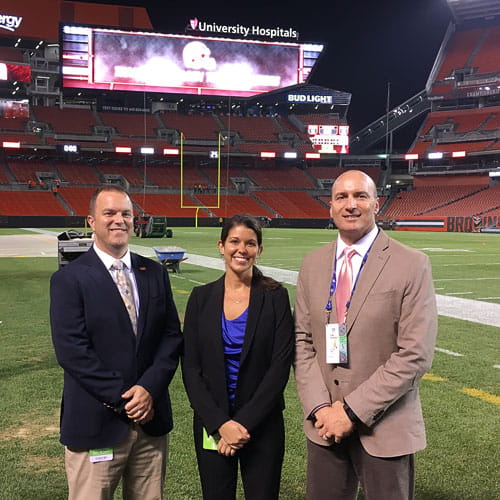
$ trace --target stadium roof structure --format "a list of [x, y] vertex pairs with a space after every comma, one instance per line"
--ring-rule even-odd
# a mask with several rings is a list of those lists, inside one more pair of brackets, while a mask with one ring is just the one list
[[490, 19], [497, 16], [500, 16], [500, 2], [497, 0], [448, 0], [448, 4], [456, 23], [460, 24], [466, 21], [481, 19]]
[[[293, 109], [297, 113], [304, 112], [305, 114], [313, 112], [337, 112], [343, 119], [347, 113], [351, 100], [352, 94], [350, 93], [312, 84], [305, 83], [290, 86], [261, 94], [248, 99], [249, 104], [256, 102], [269, 106], [274, 105], [280, 111], [289, 110]], [[311, 104], [315, 106], [314, 111], [311, 107]]]

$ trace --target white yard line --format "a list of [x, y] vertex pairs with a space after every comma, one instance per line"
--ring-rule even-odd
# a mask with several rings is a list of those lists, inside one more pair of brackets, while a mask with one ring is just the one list
[[[441, 315], [453, 318], [496, 327], [500, 327], [500, 304], [491, 303], [458, 297], [448, 296], [436, 294], [437, 301], [438, 313]], [[265, 266], [259, 266], [263, 273], [281, 282], [295, 286], [297, 281], [298, 271], [288, 270]], [[194, 254], [186, 253], [187, 263], [198, 266], [224, 271], [224, 262], [219, 258], [209, 257]], [[152, 248], [139, 245], [131, 245], [131, 250], [145, 256], [156, 258]], [[472, 278], [468, 279], [458, 278], [436, 279], [437, 282], [446, 281], [486, 280], [497, 279], [498, 278]], [[41, 229], [31, 228], [26, 228], [26, 230], [55, 237], [58, 233]], [[54, 252], [52, 256], [56, 255], [56, 248], [54, 248]]]
[[435, 351], [437, 351], [446, 354], [456, 357], [462, 357], [465, 355], [458, 353], [454, 352], [447, 349], [446, 349], [435, 347]]

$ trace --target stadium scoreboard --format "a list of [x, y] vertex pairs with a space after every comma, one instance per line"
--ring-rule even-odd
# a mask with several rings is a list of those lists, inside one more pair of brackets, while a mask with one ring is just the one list
[[66, 24], [61, 26], [60, 36], [62, 81], [63, 88], [136, 91], [201, 95], [248, 97], [306, 82], [323, 48], [321, 44], [253, 40], [179, 35], [131, 31]]

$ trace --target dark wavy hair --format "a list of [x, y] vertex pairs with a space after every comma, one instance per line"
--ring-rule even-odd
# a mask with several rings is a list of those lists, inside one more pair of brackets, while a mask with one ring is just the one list
[[[237, 226], [244, 226], [253, 231], [257, 238], [258, 245], [261, 246], [263, 240], [261, 224], [256, 217], [243, 213], [234, 215], [230, 218], [225, 220], [224, 224], [221, 231], [220, 239], [224, 244], [231, 230], [232, 229]], [[273, 290], [280, 287], [281, 283], [270, 277], [264, 276], [258, 267], [254, 265], [253, 267], [252, 280], [252, 284], [259, 284], [268, 290]]]

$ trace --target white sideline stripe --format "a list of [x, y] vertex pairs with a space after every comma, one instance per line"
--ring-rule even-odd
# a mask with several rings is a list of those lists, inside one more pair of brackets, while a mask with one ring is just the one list
[[493, 365], [493, 369], [494, 368], [500, 369], [500, 365]]
[[441, 352], [452, 356], [458, 357], [462, 357], [465, 355], [458, 353], [454, 352], [447, 349], [446, 349], [435, 347], [435, 351]]
[[[491, 303], [475, 300], [457, 297], [447, 296], [436, 294], [438, 313], [441, 315], [453, 318], [496, 327], [500, 327], [500, 304]], [[295, 286], [297, 281], [298, 271], [284, 270], [272, 267], [263, 266], [259, 266], [263, 273], [279, 281]], [[222, 259], [186, 253], [185, 255], [188, 259], [188, 263], [199, 266], [224, 271], [224, 264]], [[131, 250], [146, 256], [156, 258], [152, 248], [138, 245], [131, 245]], [[52, 235], [57, 235], [57, 232], [38, 229], [24, 228], [33, 232]], [[460, 280], [451, 278], [443, 280], [434, 280], [437, 281], [443, 281]], [[500, 278], [483, 278], [486, 279], [500, 279]]]

